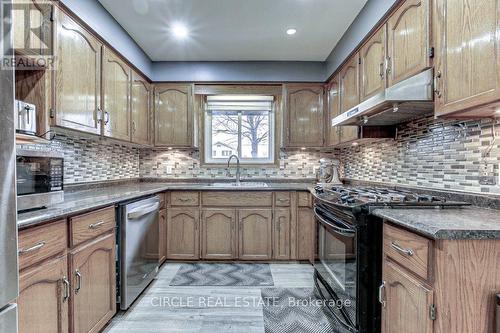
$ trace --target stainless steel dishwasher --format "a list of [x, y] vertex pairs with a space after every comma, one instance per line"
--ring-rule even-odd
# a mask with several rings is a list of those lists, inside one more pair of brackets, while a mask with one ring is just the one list
[[128, 309], [131, 305], [155, 277], [158, 271], [159, 257], [159, 240], [158, 236], [159, 222], [159, 212], [160, 200], [158, 195], [137, 201], [123, 203], [118, 206], [118, 214], [119, 218], [117, 239], [118, 247], [118, 277], [117, 286], [118, 296], [117, 300], [120, 305], [120, 309], [124, 310]]

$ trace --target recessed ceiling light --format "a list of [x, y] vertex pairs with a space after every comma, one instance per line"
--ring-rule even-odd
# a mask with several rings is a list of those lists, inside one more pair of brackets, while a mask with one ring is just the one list
[[187, 37], [189, 34], [189, 32], [187, 28], [184, 24], [180, 23], [174, 23], [172, 26], [172, 32], [175, 37], [179, 39], [183, 39]]
[[289, 28], [291, 29], [287, 29], [286, 32], [288, 35], [292, 35], [296, 34], [297, 30], [293, 28]]

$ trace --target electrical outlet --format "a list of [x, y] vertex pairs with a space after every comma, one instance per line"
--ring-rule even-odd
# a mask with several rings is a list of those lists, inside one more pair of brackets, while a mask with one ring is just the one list
[[166, 168], [166, 173], [168, 174], [172, 174], [173, 170], [173, 169], [172, 165], [167, 165]]
[[494, 164], [489, 163], [485, 163], [480, 166], [480, 170], [479, 183], [482, 185], [496, 185], [496, 180], [494, 172]]

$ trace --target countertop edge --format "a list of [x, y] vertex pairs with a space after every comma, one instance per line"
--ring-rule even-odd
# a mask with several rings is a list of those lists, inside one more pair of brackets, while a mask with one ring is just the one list
[[[378, 209], [374, 209], [372, 214], [383, 219], [414, 232], [425, 237], [435, 240], [482, 240], [493, 239], [500, 240], [500, 230], [480, 230], [472, 228], [468, 230], [451, 228], [447, 229], [442, 229], [430, 226], [435, 230], [430, 231], [418, 226], [414, 223], [402, 221], [401, 219], [395, 218], [389, 215], [385, 214], [384, 210], [388, 210], [388, 208], [382, 208]], [[487, 208], [472, 207], [472, 208], [483, 209]]]

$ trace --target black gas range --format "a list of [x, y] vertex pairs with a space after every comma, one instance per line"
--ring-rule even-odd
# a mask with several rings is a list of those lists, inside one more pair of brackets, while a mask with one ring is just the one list
[[314, 193], [314, 211], [317, 222], [317, 256], [314, 261], [316, 290], [326, 300], [325, 304], [347, 332], [377, 333], [381, 331], [381, 308], [377, 298], [377, 291], [382, 279], [382, 220], [370, 214], [374, 209], [379, 207], [449, 208], [464, 206], [466, 203], [448, 201], [441, 197], [419, 194], [413, 192], [380, 187], [350, 187], [321, 185], [316, 187]]

